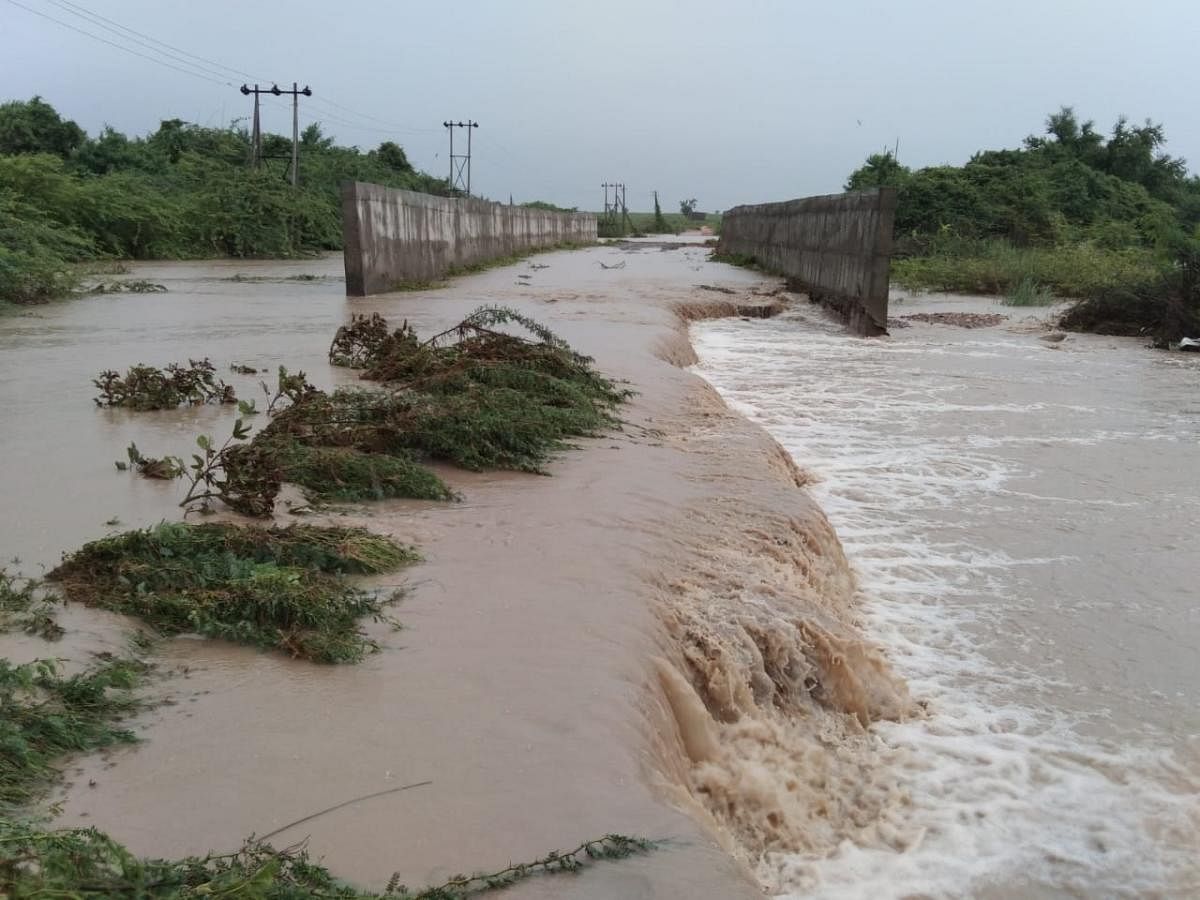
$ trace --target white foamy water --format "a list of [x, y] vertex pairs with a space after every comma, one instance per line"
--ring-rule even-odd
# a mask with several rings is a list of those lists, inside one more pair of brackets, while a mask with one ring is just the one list
[[738, 410], [762, 424], [819, 482], [811, 488], [835, 526], [859, 578], [867, 627], [929, 710], [928, 718], [872, 726], [882, 764], [893, 771], [910, 802], [889, 819], [906, 833], [889, 847], [844, 845], [828, 858], [778, 857], [762, 863], [795, 896], [848, 897], [984, 896], [1200, 896], [1200, 519], [1200, 360], [1149, 352], [1134, 341], [1073, 336], [1057, 347], [1005, 327], [968, 331], [942, 326], [914, 326], [877, 341], [852, 338], [813, 307], [772, 321], [714, 321], [693, 328], [700, 372]]

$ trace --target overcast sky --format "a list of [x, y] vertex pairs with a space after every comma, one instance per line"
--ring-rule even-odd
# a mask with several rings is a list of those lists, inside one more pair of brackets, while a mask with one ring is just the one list
[[[900, 160], [910, 166], [963, 162], [977, 149], [1018, 146], [1025, 135], [1040, 131], [1047, 113], [1066, 103], [1107, 131], [1120, 113], [1165, 124], [1171, 153], [1189, 158], [1193, 172], [1200, 170], [1200, 125], [1195, 68], [1200, 21], [1198, 0], [1007, 0], [983, 4], [967, 0], [830, 0], [706, 0], [441, 2], [201, 0], [14, 0], [46, 15], [158, 59], [163, 58], [75, 14], [82, 9], [260, 80], [311, 84], [315, 98], [301, 103], [302, 125], [315, 120], [341, 142], [369, 148], [388, 138], [404, 145], [415, 165], [440, 175], [449, 169], [444, 119], [475, 118], [473, 189], [494, 199], [543, 200], [595, 209], [602, 205], [602, 181], [624, 181], [631, 209], [649, 209], [656, 188], [667, 211], [693, 195], [703, 210], [835, 191], [868, 153], [899, 143]], [[105, 124], [138, 135], [173, 117], [214, 126], [248, 115], [251, 104], [236, 89], [246, 77], [198, 78], [141, 59], [0, 0], [0, 100], [41, 95], [92, 134]], [[264, 109], [264, 128], [290, 134], [290, 107], [276, 99]]]

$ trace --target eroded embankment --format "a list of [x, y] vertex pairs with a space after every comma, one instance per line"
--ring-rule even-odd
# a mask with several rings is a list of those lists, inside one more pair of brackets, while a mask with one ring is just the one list
[[[707, 384], [694, 382], [677, 417], [664, 425], [664, 439], [696, 458], [710, 490], [702, 501], [678, 512], [673, 551], [648, 579], [666, 629], [663, 656], [656, 661], [667, 727], [657, 751], [664, 770], [679, 788], [675, 794], [718, 831], [726, 847], [751, 866], [769, 890], [785, 880], [774, 854], [830, 854], [843, 840], [902, 847], [907, 839], [889, 825], [889, 811], [905, 803], [881, 761], [868, 729], [872, 720], [903, 718], [915, 709], [904, 684], [862, 632], [856, 610], [854, 579], [834, 530], [804, 488], [807, 476], [772, 438], [731, 411]], [[726, 315], [754, 315], [734, 303], [678, 305], [679, 329], [657, 347], [659, 357], [681, 366], [695, 361], [685, 322]]]

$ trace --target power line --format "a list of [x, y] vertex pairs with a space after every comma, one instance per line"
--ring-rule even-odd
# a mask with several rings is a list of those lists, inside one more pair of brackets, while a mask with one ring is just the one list
[[314, 98], [313, 103], [339, 110], [342, 114], [362, 119], [386, 126], [388, 131], [415, 134], [437, 134], [436, 129], [418, 129], [405, 126], [367, 114], [359, 112], [332, 101]]
[[[229, 73], [262, 83], [276, 83], [273, 79], [256, 76], [160, 40], [69, 0], [47, 0], [63, 11], [108, 32], [126, 43], [119, 43], [55, 17], [16, 0], [5, 1], [55, 24], [109, 46], [167, 68], [222, 86], [237, 87], [230, 79]], [[328, 99], [312, 98], [312, 102], [321, 107], [341, 111], [337, 113], [322, 110], [321, 119], [354, 129], [381, 134], [431, 135], [437, 133], [435, 129], [410, 128], [342, 105]], [[166, 59], [156, 58], [131, 47], [127, 43], [132, 43]], [[384, 128], [365, 125], [353, 118], [376, 123]]]
[[[116, 36], [122, 40], [129, 41], [180, 64], [199, 70], [204, 73], [226, 81], [231, 77], [228, 73], [240, 74], [236, 70], [188, 52], [119, 24], [105, 17], [91, 12], [66, 0], [47, 0], [53, 5]], [[159, 47], [202, 61], [199, 63], [193, 63], [165, 51]]]
[[221, 86], [231, 86], [230, 82], [223, 82], [204, 74], [169, 63], [92, 33], [60, 20], [15, 0], [6, 0], [6, 2], [32, 13], [70, 30], [154, 63]]

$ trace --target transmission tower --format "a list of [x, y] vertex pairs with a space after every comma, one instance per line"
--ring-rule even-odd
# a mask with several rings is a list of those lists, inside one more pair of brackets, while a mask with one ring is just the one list
[[[449, 130], [450, 142], [450, 191], [461, 190], [469, 197], [471, 193], [471, 143], [472, 129], [478, 128], [479, 124], [471, 120], [464, 121], [446, 121], [442, 124]], [[455, 128], [466, 128], [468, 141], [466, 154], [455, 155], [453, 137]]]

